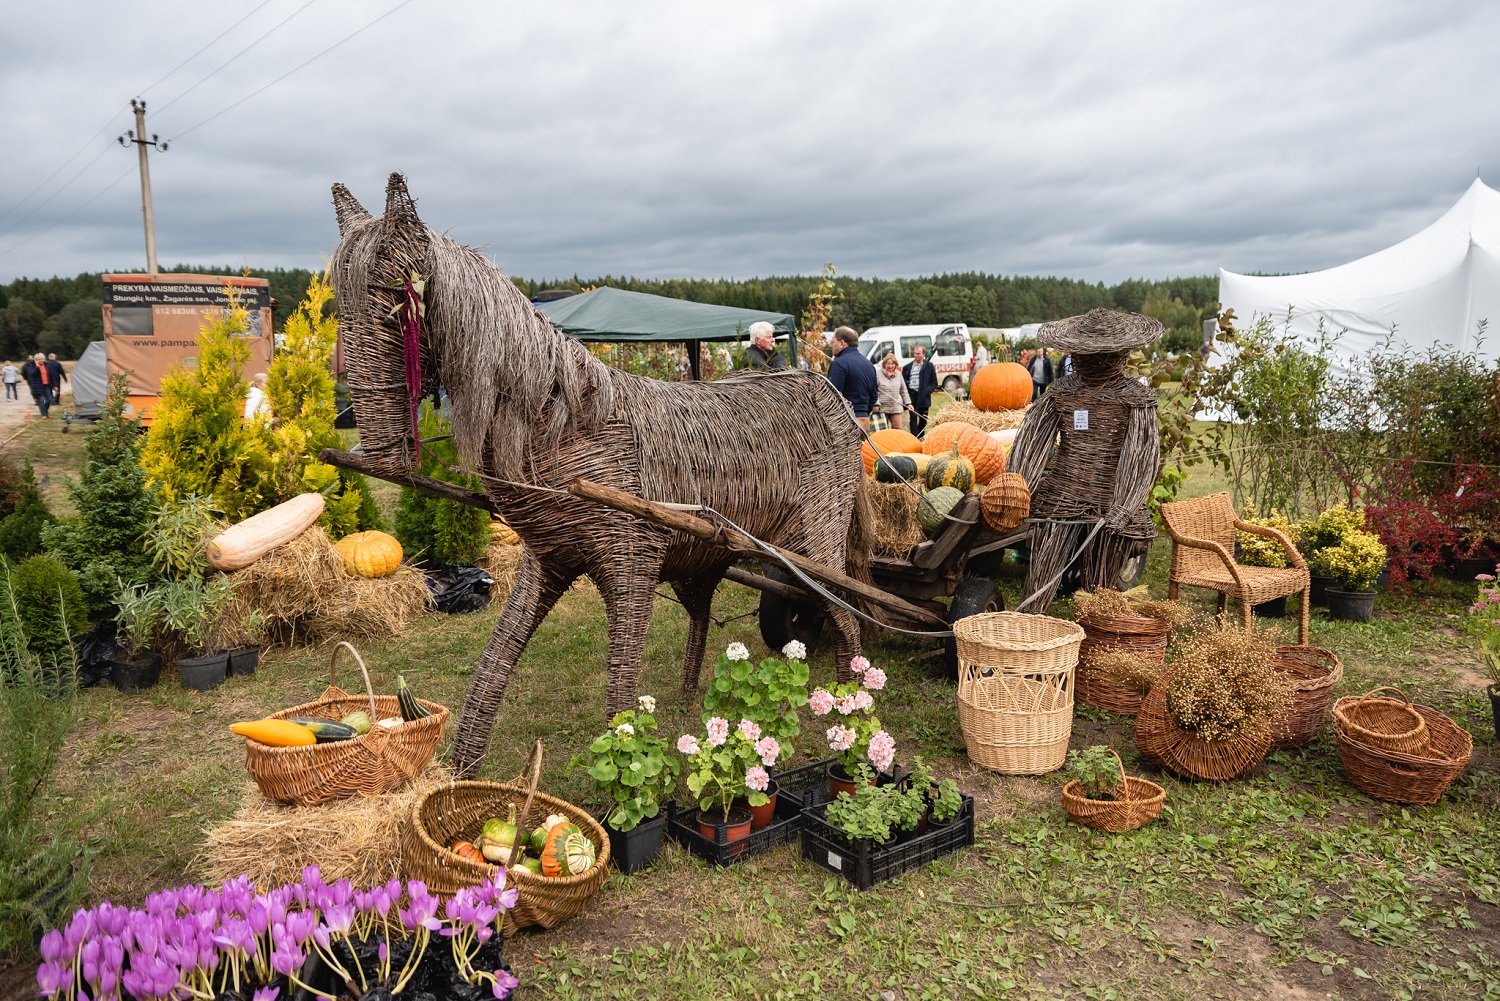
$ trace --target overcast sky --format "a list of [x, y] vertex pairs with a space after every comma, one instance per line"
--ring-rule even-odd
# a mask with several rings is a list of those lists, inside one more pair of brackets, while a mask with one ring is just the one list
[[366, 0], [116, 4], [52, 1], [11, 7], [0, 25], [0, 88], [8, 118], [0, 168], [0, 279], [142, 267], [144, 256], [136, 156], [113, 142], [130, 125], [129, 98], [148, 100], [148, 128], [172, 144], [151, 160], [160, 262], [317, 266], [337, 242], [328, 185], [341, 180], [378, 213], [388, 172], [405, 171], [425, 222], [485, 250], [514, 275], [749, 276], [815, 272], [828, 260], [848, 274], [893, 277], [962, 270], [1065, 275], [1101, 281], [1233, 271], [1304, 271], [1348, 261], [1406, 237], [1442, 214], [1480, 172], [1500, 187], [1500, 3], [1106, 3], [544, 3]]

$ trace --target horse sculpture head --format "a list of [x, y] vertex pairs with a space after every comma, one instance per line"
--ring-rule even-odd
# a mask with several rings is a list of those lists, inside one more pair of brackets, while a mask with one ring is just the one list
[[[351, 400], [360, 432], [361, 449], [378, 476], [409, 472], [414, 462], [412, 395], [409, 390], [403, 312], [408, 282], [420, 287], [429, 271], [427, 260], [433, 236], [419, 218], [403, 177], [395, 172], [388, 179], [385, 215], [376, 218], [366, 211], [343, 184], [334, 183], [332, 192], [341, 239], [331, 267]], [[417, 344], [421, 385], [418, 395], [436, 391], [438, 383], [434, 352], [424, 327]]]

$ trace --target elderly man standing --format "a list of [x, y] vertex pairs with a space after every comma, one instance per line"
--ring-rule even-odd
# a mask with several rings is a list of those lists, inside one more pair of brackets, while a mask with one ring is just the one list
[[926, 350], [924, 345], [918, 344], [913, 347], [913, 360], [905, 365], [901, 374], [907, 384], [913, 410], [911, 433], [920, 437], [925, 431], [932, 396], [938, 388], [935, 366], [926, 359]]
[[787, 368], [787, 363], [776, 346], [773, 325], [765, 321], [757, 321], [748, 328], [751, 344], [746, 353], [746, 364], [750, 369], [775, 371]]
[[857, 350], [859, 335], [851, 327], [841, 326], [834, 331], [832, 344], [835, 354], [827, 374], [828, 379], [850, 404], [861, 428], [868, 430], [870, 413], [876, 403], [878, 394], [878, 381], [874, 364]]

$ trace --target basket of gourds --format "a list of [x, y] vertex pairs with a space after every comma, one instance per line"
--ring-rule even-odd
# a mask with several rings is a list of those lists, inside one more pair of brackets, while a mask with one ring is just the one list
[[401, 840], [406, 877], [423, 880], [431, 892], [445, 899], [496, 874], [499, 864], [518, 891], [517, 905], [506, 915], [504, 935], [533, 924], [548, 929], [579, 914], [608, 878], [610, 848], [608, 836], [598, 821], [580, 807], [538, 791], [543, 743], [537, 741], [528, 764], [529, 775], [506, 783], [459, 781], [436, 787], [415, 803]]
[[[319, 699], [275, 713], [262, 720], [237, 724], [232, 729], [246, 738], [246, 768], [263, 795], [277, 802], [303, 806], [316, 805], [357, 794], [376, 795], [403, 786], [428, 764], [442, 736], [449, 710], [440, 704], [418, 699], [398, 680], [398, 695], [374, 696], [367, 668], [354, 646], [341, 640], [333, 649], [329, 665], [330, 683]], [[334, 683], [339, 651], [347, 650], [358, 666], [366, 685], [363, 696], [348, 694]]]

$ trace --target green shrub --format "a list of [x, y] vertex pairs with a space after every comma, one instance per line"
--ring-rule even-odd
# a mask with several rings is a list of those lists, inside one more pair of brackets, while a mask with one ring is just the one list
[[1312, 560], [1320, 550], [1340, 544], [1352, 535], [1361, 532], [1365, 526], [1365, 515], [1362, 509], [1351, 509], [1342, 504], [1322, 510], [1315, 518], [1302, 521], [1297, 526], [1297, 535], [1301, 551], [1307, 559]]
[[63, 563], [51, 556], [37, 555], [7, 569], [10, 589], [19, 608], [20, 624], [32, 652], [46, 663], [53, 664], [71, 660], [72, 639], [88, 628], [85, 598], [77, 578]]
[[150, 562], [143, 549], [143, 541], [152, 503], [139, 462], [141, 444], [139, 420], [123, 416], [128, 402], [126, 378], [122, 375], [112, 378], [101, 418], [85, 435], [85, 463], [80, 478], [68, 486], [69, 497], [79, 514], [42, 530], [46, 549], [77, 575], [91, 615], [99, 618], [110, 613], [119, 585], [143, 582], [151, 576]]
[[1334, 578], [1340, 589], [1351, 592], [1365, 592], [1373, 590], [1377, 579], [1387, 559], [1387, 550], [1378, 535], [1362, 531], [1354, 531], [1345, 536], [1339, 544], [1322, 548], [1309, 561], [1311, 572]]
[[[413, 560], [431, 566], [474, 563], [486, 552], [491, 537], [490, 516], [486, 511], [453, 501], [436, 498], [404, 488], [399, 498], [395, 524], [395, 535]], [[451, 472], [449, 467], [458, 464], [457, 450], [453, 440], [425, 443], [417, 473], [477, 490], [479, 486], [477, 478]], [[419, 419], [420, 437], [427, 439], [451, 433], [450, 424], [428, 403], [423, 403]]]
[[[1279, 540], [1249, 532], [1239, 531], [1238, 537], [1241, 553], [1239, 562], [1245, 565], [1281, 569], [1289, 566], [1289, 557]], [[1254, 507], [1247, 507], [1243, 521], [1255, 525], [1281, 530], [1296, 545], [1299, 537], [1298, 528], [1274, 508], [1269, 515], [1256, 517]]]
[[19, 480], [15, 485], [13, 505], [9, 513], [0, 523], [0, 558], [13, 562], [18, 562], [43, 551], [43, 531], [57, 521], [42, 499], [29, 458], [23, 460]]

